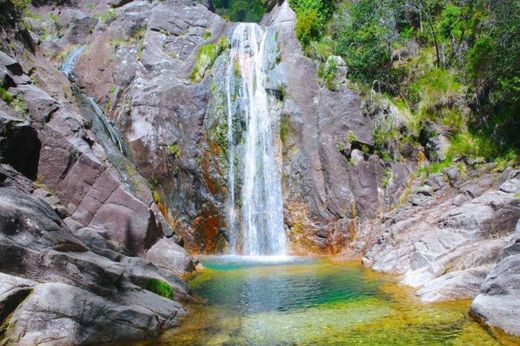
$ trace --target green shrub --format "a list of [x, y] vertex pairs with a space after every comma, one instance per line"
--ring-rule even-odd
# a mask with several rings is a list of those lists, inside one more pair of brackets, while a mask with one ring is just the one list
[[153, 278], [151, 278], [146, 281], [145, 288], [150, 291], [156, 294], [164, 297], [169, 299], [173, 299], [173, 290], [172, 286], [168, 283], [162, 280]]
[[337, 86], [334, 82], [337, 72], [337, 63], [335, 59], [332, 58], [327, 60], [324, 64], [321, 64], [318, 72], [319, 76], [323, 81], [327, 89], [332, 90], [336, 90]]
[[23, 99], [17, 97], [13, 99], [10, 104], [16, 111], [18, 113], [24, 117], [28, 116], [28, 111], [27, 106]]
[[60, 28], [59, 19], [58, 15], [52, 12], [51, 11], [48, 15], [50, 20], [51, 20], [57, 30], [61, 29]]
[[180, 155], [180, 145], [176, 143], [174, 144], [168, 145], [167, 148], [168, 152], [176, 158], [178, 158]]
[[30, 0], [12, 0], [13, 5], [18, 9], [22, 11], [24, 11], [31, 2]]
[[217, 58], [229, 45], [227, 37], [223, 37], [215, 44], [208, 44], [201, 47], [198, 52], [196, 63], [191, 75], [191, 79], [194, 81], [199, 81], [203, 78], [206, 71], [212, 66], [214, 62]]
[[388, 9], [388, 5], [372, 0], [362, 0], [350, 3], [347, 8], [348, 16], [340, 18], [339, 31], [337, 34], [337, 40], [336, 53], [343, 57], [349, 68], [349, 72], [353, 78], [370, 83], [375, 79], [384, 80], [388, 79], [391, 63], [391, 46], [394, 28], [391, 24], [391, 21], [384, 17], [391, 16], [386, 13]]
[[13, 101], [13, 97], [7, 90], [2, 87], [0, 87], [0, 98], [7, 103], [11, 103]]
[[384, 190], [388, 186], [392, 178], [392, 170], [390, 169], [385, 169], [383, 177], [381, 184]]
[[295, 28], [296, 33], [298, 38], [304, 47], [311, 43], [311, 41], [318, 41], [323, 35], [327, 23], [331, 18], [334, 12], [335, 6], [335, 1], [331, 0], [290, 0], [289, 3], [291, 7], [295, 12], [297, 17], [297, 22]]
[[318, 15], [316, 11], [312, 9], [309, 9], [299, 15], [295, 28], [296, 34], [301, 43], [305, 46], [309, 44], [311, 40], [315, 40], [319, 38], [320, 30], [318, 23]]

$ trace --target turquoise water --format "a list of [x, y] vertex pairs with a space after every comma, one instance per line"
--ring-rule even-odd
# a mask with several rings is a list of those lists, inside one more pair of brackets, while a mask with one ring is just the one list
[[317, 261], [312, 259], [292, 259], [282, 262], [263, 262], [251, 261], [245, 262], [239, 258], [207, 258], [202, 263], [210, 270], [227, 272], [230, 279], [226, 280], [221, 280], [217, 277], [207, 280], [204, 276], [192, 282], [193, 293], [202, 298], [210, 305], [222, 305], [244, 314], [253, 314], [270, 311], [290, 311], [315, 307], [330, 303], [335, 303], [384, 296], [379, 290], [380, 280], [365, 280], [359, 268], [339, 267], [332, 271], [315, 271]]
[[335, 263], [326, 259], [300, 258], [280, 258], [268, 259], [226, 256], [222, 257], [202, 257], [201, 261], [205, 268], [189, 282], [193, 294], [201, 302], [187, 306], [190, 312], [182, 322], [180, 327], [167, 332], [152, 344], [186, 345], [499, 345], [496, 341], [468, 316], [469, 301], [464, 301], [436, 304], [422, 304], [415, 299], [412, 291], [396, 284], [395, 278], [376, 273], [356, 263]]

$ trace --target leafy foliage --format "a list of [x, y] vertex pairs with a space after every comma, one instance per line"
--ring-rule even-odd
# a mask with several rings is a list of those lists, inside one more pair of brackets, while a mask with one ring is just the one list
[[13, 101], [13, 97], [7, 90], [2, 87], [0, 87], [0, 99], [1, 99], [7, 103], [9, 104], [10, 103]]
[[334, 12], [335, 6], [335, 1], [331, 0], [290, 0], [289, 2], [297, 17], [297, 21], [295, 29], [297, 36], [304, 46], [308, 45], [313, 41], [319, 40], [327, 23], [331, 18]]
[[289, 0], [297, 15], [296, 33], [309, 56], [321, 62], [320, 75], [327, 85], [332, 78], [323, 64], [331, 54], [341, 55], [348, 67], [348, 76], [358, 90], [371, 95], [375, 92], [385, 94], [391, 104], [405, 103], [408, 115], [404, 128], [376, 130], [376, 152], [389, 160], [388, 153], [383, 150], [392, 140], [417, 146], [423, 126], [434, 123], [436, 128], [441, 128], [450, 141], [449, 158], [479, 156], [498, 162], [511, 162], [518, 159], [520, 151], [520, 44], [520, 2], [513, 0], [496, 1], [485, 0], [345, 0], [330, 5], [322, 0]]
[[167, 146], [167, 148], [168, 152], [176, 158], [178, 158], [180, 155], [180, 145], [176, 143], [175, 144], [171, 144]]
[[348, 13], [347, 17], [343, 18], [337, 40], [336, 53], [344, 58], [351, 71], [354, 78], [368, 82], [381, 78], [388, 73], [391, 66], [391, 42], [394, 37], [393, 28], [394, 23], [390, 20], [382, 20], [388, 11], [388, 7], [378, 1], [372, 0], [362, 0], [356, 3], [349, 4], [345, 9]]

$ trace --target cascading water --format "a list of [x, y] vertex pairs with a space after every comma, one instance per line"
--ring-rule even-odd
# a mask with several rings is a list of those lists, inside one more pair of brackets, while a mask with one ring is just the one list
[[[102, 125], [102, 127], [109, 136], [110, 140], [116, 145], [120, 152], [123, 152], [122, 140], [117, 132], [114, 128], [108, 121], [105, 114], [93, 98], [82, 94], [77, 87], [74, 87], [81, 96], [81, 97], [86, 99], [87, 102], [96, 115], [99, 121]], [[61, 71], [68, 77], [70, 78], [75, 67], [76, 62], [79, 57], [83, 52], [85, 50], [85, 46], [80, 46], [69, 53], [60, 67]]]
[[70, 52], [70, 53], [66, 58], [60, 67], [61, 70], [67, 77], [70, 76], [75, 67], [76, 61], [81, 54], [82, 54], [85, 49], [85, 46], [81, 46], [77, 48], [76, 48]]
[[87, 97], [87, 99], [92, 108], [103, 126], [105, 130], [108, 134], [113, 143], [116, 144], [120, 152], [123, 152], [122, 140], [117, 132], [111, 124], [107, 120], [104, 112], [95, 101], [92, 97]]
[[[232, 34], [229, 64], [227, 69], [226, 86], [228, 113], [227, 121], [228, 125], [227, 139], [230, 144], [228, 149], [229, 161], [228, 182], [230, 187], [229, 208], [229, 218], [232, 252], [239, 248], [242, 255], [284, 255], [286, 251], [286, 238], [283, 222], [283, 211], [280, 167], [276, 159], [276, 135], [279, 124], [279, 113], [273, 110], [268, 103], [270, 99], [266, 86], [266, 76], [269, 70], [271, 49], [266, 49], [266, 43], [269, 33], [255, 23], [242, 23], [237, 25]], [[244, 147], [237, 151], [234, 147], [235, 140], [233, 128], [234, 120], [238, 117], [244, 119], [246, 126]], [[236, 177], [238, 171], [242, 172], [240, 219], [239, 227], [235, 191]], [[235, 155], [238, 160], [235, 168]], [[237, 229], [240, 233], [237, 238]]]

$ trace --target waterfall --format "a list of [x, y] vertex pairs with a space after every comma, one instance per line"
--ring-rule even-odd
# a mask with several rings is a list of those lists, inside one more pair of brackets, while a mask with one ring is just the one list
[[69, 77], [74, 69], [76, 62], [77, 58], [81, 55], [85, 48], [85, 46], [81, 46], [77, 48], [76, 48], [70, 52], [60, 67], [61, 71], [68, 77]]
[[[110, 140], [116, 145], [120, 152], [124, 152], [123, 151], [122, 141], [118, 133], [115, 129], [110, 123], [107, 119], [105, 114], [99, 106], [92, 97], [87, 96], [80, 92], [76, 85], [75, 87], [78, 91], [86, 100], [96, 115], [102, 126], [104, 130], [109, 136]], [[61, 71], [74, 83], [73, 78], [70, 78], [75, 66], [76, 61], [83, 52], [85, 50], [85, 46], [81, 46], [71, 51], [65, 59], [60, 67]]]
[[87, 100], [97, 116], [113, 143], [117, 146], [120, 152], [123, 152], [122, 141], [119, 135], [112, 125], [108, 121], [103, 111], [95, 101], [92, 97], [87, 97]]
[[[228, 183], [230, 187], [229, 208], [229, 220], [232, 237], [231, 242], [233, 251], [239, 246], [243, 255], [282, 255], [286, 253], [286, 238], [283, 221], [283, 210], [280, 167], [276, 159], [276, 137], [279, 127], [279, 114], [270, 107], [269, 102], [270, 98], [266, 86], [266, 76], [269, 69], [269, 54], [273, 53], [266, 48], [267, 32], [255, 23], [242, 23], [237, 25], [232, 34], [229, 64], [227, 69], [226, 86], [228, 113], [227, 124], [228, 124], [229, 162]], [[234, 121], [237, 117], [245, 120], [246, 127], [244, 144], [240, 151], [235, 150], [235, 141], [233, 127]], [[240, 227], [237, 226], [237, 206], [235, 194], [236, 177], [238, 172], [242, 173], [242, 184], [240, 194]], [[236, 107], [233, 103], [233, 96], [236, 96]], [[237, 156], [237, 163], [235, 168], [235, 156]], [[235, 244], [240, 240], [242, 244]], [[237, 237], [237, 229], [240, 233]]]

